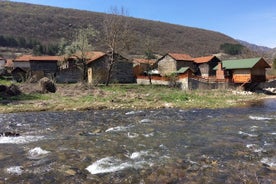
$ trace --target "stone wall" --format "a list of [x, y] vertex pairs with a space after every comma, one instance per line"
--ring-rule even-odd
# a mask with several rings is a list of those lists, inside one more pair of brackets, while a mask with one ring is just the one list
[[76, 68], [72, 68], [68, 69], [64, 69], [59, 71], [56, 77], [56, 82], [61, 83], [73, 83], [80, 82], [82, 79], [82, 71], [80, 69]]

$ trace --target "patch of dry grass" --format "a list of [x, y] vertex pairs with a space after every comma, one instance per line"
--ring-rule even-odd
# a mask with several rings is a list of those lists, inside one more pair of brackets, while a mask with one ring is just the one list
[[185, 109], [190, 108], [220, 108], [244, 105], [249, 101], [259, 99], [264, 97], [263, 95], [253, 94], [248, 95], [238, 94], [233, 94], [232, 91], [224, 90], [205, 90], [183, 91], [165, 86], [143, 86], [134, 84], [124, 85], [116, 85], [92, 87], [81, 84], [57, 84], [57, 93], [51, 93], [43, 94], [39, 93], [38, 87], [33, 84], [22, 84], [21, 88], [24, 94], [18, 97], [14, 98], [7, 104], [0, 104], [0, 112], [5, 113], [31, 111], [53, 111], [76, 110], [99, 109], [142, 109], [165, 108], [181, 108]]

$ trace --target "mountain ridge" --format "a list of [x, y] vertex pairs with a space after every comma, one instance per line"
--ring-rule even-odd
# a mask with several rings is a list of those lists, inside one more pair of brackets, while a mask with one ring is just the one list
[[[106, 49], [102, 41], [102, 36], [101, 31], [103, 28], [102, 22], [107, 14], [82, 10], [63, 8], [48, 6], [14, 2], [0, 1], [0, 26], [0, 33], [4, 35], [14, 35], [29, 38], [35, 38], [45, 43], [59, 42], [61, 38], [72, 39], [72, 36], [76, 30], [86, 25], [91, 24], [100, 34], [98, 39], [94, 44], [96, 50], [104, 50]], [[179, 25], [157, 21], [148, 20], [137, 18], [127, 17], [127, 20], [131, 26], [132, 35], [135, 39], [132, 49], [128, 51], [128, 54], [144, 54], [146, 48], [145, 43], [146, 39], [150, 40], [153, 52], [160, 54], [163, 54], [169, 52], [176, 52], [187, 53], [195, 57], [209, 55], [221, 52], [220, 47], [223, 43], [238, 44], [240, 43], [238, 41], [222, 33], [210, 30]], [[257, 54], [246, 49], [244, 53], [246, 55], [255, 55]]]

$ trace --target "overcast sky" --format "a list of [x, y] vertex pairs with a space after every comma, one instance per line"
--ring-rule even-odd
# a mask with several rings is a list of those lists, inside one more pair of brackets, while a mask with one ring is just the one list
[[133, 17], [160, 21], [170, 23], [216, 31], [223, 33], [233, 38], [243, 40], [255, 44], [272, 48], [276, 47], [276, 0], [195, 0], [67, 0], [63, 1], [55, 0], [14, 0], [18, 2], [25, 2], [35, 4], [47, 5], [67, 8], [71, 8], [99, 12], [108, 13], [111, 7], [123, 7], [128, 11], [129, 16]]

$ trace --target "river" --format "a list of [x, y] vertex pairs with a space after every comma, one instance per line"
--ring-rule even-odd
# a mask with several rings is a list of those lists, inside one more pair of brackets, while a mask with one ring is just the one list
[[276, 99], [267, 99], [257, 103], [248, 105], [248, 107], [220, 109], [195, 109], [191, 110], [175, 109], [164, 109], [135, 111], [129, 110], [96, 110], [81, 112], [74, 111], [66, 112], [44, 112], [22, 113], [0, 114], [0, 171], [0, 183], [141, 183], [260, 183], [271, 184], [276, 182]]

